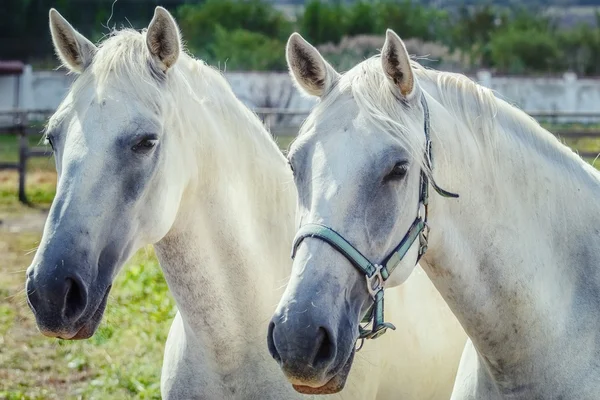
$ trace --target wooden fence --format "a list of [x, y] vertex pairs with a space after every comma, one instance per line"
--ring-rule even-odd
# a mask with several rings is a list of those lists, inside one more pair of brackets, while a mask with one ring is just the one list
[[[28, 136], [33, 135], [40, 136], [40, 129], [32, 128], [32, 121], [38, 122], [46, 120], [55, 111], [51, 110], [12, 110], [10, 111], [0, 111], [0, 120], [4, 119], [8, 124], [0, 128], [0, 135], [5, 134], [16, 135], [19, 145], [19, 157], [16, 163], [0, 162], [0, 169], [16, 169], [19, 175], [18, 192], [19, 200], [25, 204], [29, 204], [25, 191], [27, 159], [33, 157], [47, 157], [50, 153], [46, 147], [30, 146]], [[539, 121], [558, 127], [552, 130], [555, 135], [565, 139], [600, 138], [600, 113], [568, 113], [546, 112], [531, 112], [527, 113]], [[258, 108], [254, 110], [274, 136], [295, 136], [298, 129], [298, 120], [308, 114], [310, 110], [281, 109], [267, 108]], [[600, 147], [591, 151], [580, 151], [579, 156], [586, 158], [595, 158], [600, 152]], [[566, 125], [570, 121], [582, 121], [581, 128], [573, 128], [579, 124]], [[586, 124], [594, 128], [585, 128]], [[295, 119], [296, 123], [289, 123]], [[564, 129], [559, 127], [564, 124]]]
[[45, 147], [32, 147], [29, 143], [29, 136], [34, 135], [40, 136], [40, 129], [36, 129], [32, 127], [31, 121], [44, 121], [54, 112], [51, 110], [13, 110], [9, 111], [0, 111], [0, 119], [3, 122], [0, 128], [0, 135], [15, 135], [18, 141], [18, 162], [4, 162], [0, 161], [0, 170], [10, 169], [14, 169], [18, 171], [18, 197], [21, 202], [25, 204], [30, 204], [27, 198], [25, 189], [26, 181], [26, 176], [27, 160], [32, 157], [39, 157], [48, 156], [50, 151]]

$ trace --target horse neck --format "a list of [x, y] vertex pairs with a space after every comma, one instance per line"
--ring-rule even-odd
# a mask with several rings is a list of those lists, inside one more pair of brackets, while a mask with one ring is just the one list
[[289, 253], [293, 236], [295, 205], [295, 191], [291, 174], [284, 157], [258, 119], [237, 100], [220, 74], [211, 70], [212, 85], [219, 86], [218, 90], [200, 87], [198, 91], [216, 93], [188, 118], [195, 119], [193, 125], [200, 130], [195, 150], [197, 175], [186, 191], [175, 223], [170, 232], [156, 247], [160, 262], [189, 334], [193, 335], [209, 349], [213, 347], [221, 365], [236, 364], [242, 361], [237, 355], [249, 350], [248, 342], [263, 342], [267, 324], [281, 294], [291, 269]]
[[[600, 256], [595, 250], [600, 244], [600, 206], [597, 201], [600, 185], [598, 173], [529, 118], [500, 100], [494, 100], [494, 111], [480, 113], [479, 118], [495, 122], [498, 133], [485, 139], [476, 136], [495, 134], [484, 129], [473, 129], [473, 124], [457, 121], [451, 129], [453, 118], [446, 100], [432, 101], [433, 152], [435, 157], [433, 174], [439, 185], [460, 195], [458, 200], [442, 198], [433, 192], [430, 199], [430, 248], [423, 261], [424, 268], [465, 329], [489, 371], [503, 377], [503, 382], [510, 386], [531, 375], [522, 372], [547, 368], [548, 355], [563, 358], [583, 351], [581, 342], [569, 340], [566, 331], [575, 331], [584, 338], [597, 341], [598, 322], [596, 318], [600, 277], [596, 269]], [[439, 89], [433, 88], [430, 92], [439, 94]]]

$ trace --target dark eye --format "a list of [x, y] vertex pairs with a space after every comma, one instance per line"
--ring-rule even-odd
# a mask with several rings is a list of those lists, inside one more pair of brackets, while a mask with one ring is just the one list
[[54, 145], [54, 141], [53, 137], [49, 136], [46, 136], [45, 141], [46, 139], [47, 144], [49, 144], [53, 152], [55, 150]]
[[292, 164], [289, 160], [287, 161], [289, 168], [290, 166], [290, 168], [292, 172], [293, 173], [294, 173], [294, 169]]
[[392, 169], [386, 176], [384, 180], [384, 181], [395, 180], [400, 180], [405, 177], [408, 171], [408, 163], [406, 162], [397, 162]]
[[153, 137], [147, 137], [143, 138], [131, 148], [135, 152], [142, 153], [146, 153], [153, 149], [158, 143], [158, 139], [156, 137], [152, 136]]

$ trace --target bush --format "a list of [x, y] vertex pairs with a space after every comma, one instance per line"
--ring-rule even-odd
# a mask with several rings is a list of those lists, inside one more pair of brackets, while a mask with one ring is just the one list
[[307, 40], [314, 44], [327, 43], [338, 43], [346, 33], [347, 7], [337, 4], [324, 3], [318, 0], [312, 0], [307, 3], [303, 14], [299, 19], [299, 27], [302, 34]]
[[378, 3], [373, 4], [369, 2], [358, 1], [349, 8], [345, 29], [345, 35], [352, 37], [353, 36], [364, 34], [381, 34], [381, 32], [377, 32], [379, 27], [377, 22], [379, 18], [379, 11]]
[[345, 37], [350, 37], [360, 35], [383, 35], [388, 28], [393, 28], [402, 38], [418, 38], [431, 41], [443, 36], [449, 25], [449, 18], [446, 12], [433, 8], [425, 7], [411, 0], [396, 1], [392, 0], [386, 0], [374, 2], [364, 1], [359, 1], [349, 5], [325, 2], [318, 0], [312, 0], [307, 3], [304, 13], [300, 19], [300, 29], [303, 35], [314, 44], [332, 43], [337, 44]]
[[[267, 0], [168, 0], [163, 3], [173, 8], [189, 50], [210, 63], [227, 61], [230, 69], [284, 69], [283, 45], [292, 31], [298, 30], [314, 45], [332, 44], [336, 46], [349, 37], [382, 36], [387, 28], [393, 29], [405, 40], [412, 39], [449, 49], [442, 61], [461, 52], [471, 68], [494, 68], [501, 72], [522, 73], [546, 73], [568, 68], [581, 75], [600, 75], [600, 17], [595, 24], [559, 29], [551, 18], [530, 1], [517, 3], [497, 0], [486, 2], [469, 1], [456, 11], [449, 5], [443, 8], [434, 7], [432, 1], [410, 0], [308, 0], [296, 21], [277, 9]], [[16, 58], [39, 64], [49, 59], [55, 65], [47, 24], [49, 6], [57, 6], [73, 25], [92, 40], [100, 38], [108, 30], [100, 25], [106, 23], [113, 12], [110, 25], [130, 25], [126, 17], [130, 18], [132, 26], [139, 28], [147, 26], [158, 0], [120, 0], [113, 6], [113, 0], [86, 0], [86, 7], [81, 8], [71, 0], [1, 0], [8, 14], [14, 16], [0, 23], [0, 58]], [[377, 49], [345, 49], [335, 54], [343, 65], [354, 64], [355, 57], [373, 54]]]
[[189, 49], [195, 54], [204, 58], [210, 58], [212, 45], [217, 38], [217, 32], [219, 25], [222, 29], [231, 31], [242, 30], [254, 32], [271, 39], [286, 40], [292, 30], [292, 23], [281, 13], [267, 3], [261, 0], [208, 0], [199, 4], [186, 4], [179, 7], [177, 13], [178, 21], [187, 41]]
[[[580, 25], [568, 31], [560, 32], [558, 39], [561, 47], [565, 55], [565, 61], [566, 67], [580, 75], [592, 75], [596, 76], [600, 75], [600, 29], [591, 27], [588, 25]], [[600, 26], [600, 16], [596, 14], [597, 26]]]
[[230, 31], [218, 25], [216, 26], [214, 43], [210, 45], [211, 53], [211, 58], [208, 63], [218, 65], [225, 65], [228, 69], [235, 70], [282, 71], [286, 69], [285, 55], [285, 44], [278, 40], [270, 38], [262, 33], [254, 32], [242, 29], [237, 29]]
[[499, 72], [523, 74], [529, 70], [540, 72], [556, 72], [564, 69], [564, 64], [562, 60], [562, 53], [558, 43], [554, 37], [546, 31], [537, 30], [533, 28], [525, 29], [512, 28], [508, 30], [497, 32], [491, 39], [490, 46], [491, 60], [493, 64]]
[[385, 1], [380, 3], [376, 3], [378, 19], [378, 22], [375, 33], [379, 35], [383, 34], [389, 28], [393, 29], [402, 39], [417, 38], [427, 41], [441, 41], [447, 34], [450, 24], [448, 12], [434, 8], [425, 7], [410, 0], [405, 0], [400, 2], [394, 1]]

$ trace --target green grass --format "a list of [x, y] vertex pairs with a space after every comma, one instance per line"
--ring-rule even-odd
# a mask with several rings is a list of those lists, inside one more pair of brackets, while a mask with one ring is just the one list
[[[0, 295], [4, 301], [0, 305], [0, 399], [160, 399], [160, 370], [164, 346], [171, 321], [175, 313], [175, 306], [152, 251], [144, 249], [137, 253], [128, 263], [115, 281], [104, 318], [96, 334], [90, 340], [73, 342], [46, 338], [37, 332], [33, 318], [20, 291], [23, 284], [22, 268], [0, 269]], [[38, 239], [38, 234], [20, 234], [10, 239], [0, 236], [0, 244], [4, 238], [9, 247], [4, 252], [13, 253], [13, 260], [25, 261], [22, 255], [23, 250], [34, 247]]]
[[[56, 178], [54, 161], [49, 151], [48, 156], [31, 158], [28, 159], [27, 167], [28, 173], [26, 177], [26, 193], [29, 200], [34, 204], [41, 206], [47, 206], [51, 203], [55, 193], [55, 184]], [[13, 204], [17, 201], [18, 184], [18, 173], [14, 170], [0, 170], [0, 206], [9, 206]], [[18, 159], [19, 149], [18, 138], [13, 135], [2, 135], [0, 137], [0, 162], [16, 162]], [[40, 142], [41, 135], [39, 136], [28, 136], [29, 145], [33, 147], [45, 147]]]
[[[31, 183], [26, 183], [26, 191], [27, 199], [36, 206], [46, 207], [50, 205], [54, 197], [56, 188], [54, 183], [45, 183], [41, 184]], [[13, 204], [18, 200], [17, 180], [16, 179], [10, 179], [4, 182], [0, 179], [0, 206], [8, 206]]]
[[[41, 135], [28, 136], [28, 142], [30, 147], [36, 147], [40, 148], [42, 147], [48, 149], [48, 155], [44, 157], [40, 157], [30, 158], [28, 161], [28, 170], [34, 170], [41, 169], [43, 170], [54, 169], [54, 163], [51, 155], [51, 151], [50, 147], [40, 143]], [[13, 135], [0, 134], [0, 162], [15, 162], [18, 160], [19, 152], [19, 141], [17, 136]]]
[[[54, 197], [56, 188], [56, 174], [52, 166], [52, 170], [48, 169], [42, 169], [30, 170], [26, 176], [26, 193], [29, 201], [38, 206], [46, 207], [50, 205]], [[0, 206], [6, 207], [16, 204], [18, 200], [18, 175], [16, 171], [0, 171]]]

